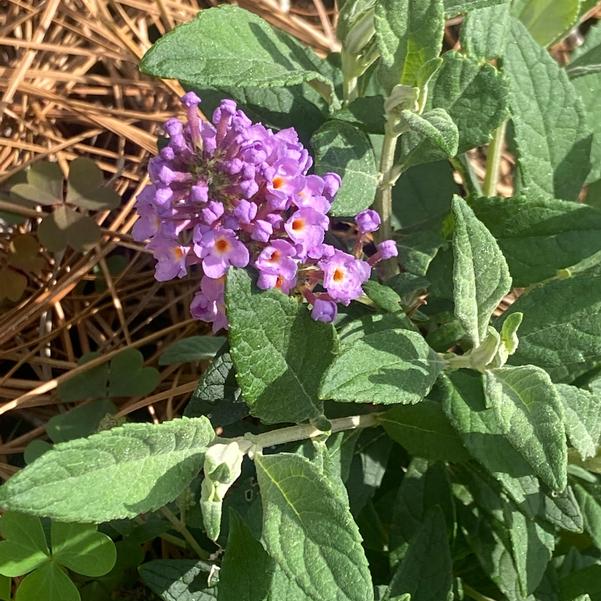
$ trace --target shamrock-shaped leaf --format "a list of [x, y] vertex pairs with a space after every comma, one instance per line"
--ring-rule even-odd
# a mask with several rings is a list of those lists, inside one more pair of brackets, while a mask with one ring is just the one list
[[[91, 399], [103, 399], [124, 396], [143, 396], [151, 392], [157, 385], [159, 381], [159, 372], [153, 367], [144, 367], [144, 357], [137, 349], [125, 349], [113, 358], [111, 362], [93, 368], [67, 381], [58, 388], [58, 393], [63, 402], [72, 402]], [[79, 360], [81, 365], [98, 356], [98, 353], [88, 353]]]
[[8, 267], [0, 268], [0, 280], [2, 283], [2, 287], [0, 290], [0, 301], [6, 298], [11, 301], [16, 302], [21, 298], [27, 286], [27, 278], [20, 273]]
[[149, 367], [144, 367], [144, 359], [142, 354], [136, 349], [126, 349], [113, 358], [110, 365], [109, 392], [109, 397], [130, 396], [143, 396], [155, 389], [159, 381], [159, 373], [155, 368]]
[[0, 574], [9, 577], [21, 576], [42, 565], [49, 560], [49, 552], [42, 524], [39, 518], [11, 512], [7, 512], [0, 521], [0, 532], [5, 540], [0, 543]]
[[95, 525], [68, 524], [52, 522], [51, 529], [52, 555], [53, 559], [69, 569], [79, 574], [90, 577], [97, 577], [107, 574], [115, 566], [116, 556], [116, 549], [112, 540], [106, 535], [97, 531]]
[[51, 523], [51, 552], [48, 547], [42, 523], [39, 518], [11, 512], [7, 512], [0, 522], [0, 532], [5, 540], [0, 543], [0, 574], [6, 577], [26, 576], [21, 583], [16, 594], [16, 601], [80, 601], [80, 596], [77, 588], [70, 579], [64, 568], [88, 577], [100, 577], [111, 571], [116, 562], [116, 549], [112, 540], [106, 535], [98, 532], [95, 525]]
[[46, 452], [52, 448], [52, 444], [40, 439], [35, 439], [29, 443], [26, 447], [24, 451], [24, 459], [27, 466], [40, 457]]
[[27, 172], [27, 183], [19, 183], [13, 186], [10, 191], [12, 196], [18, 200], [25, 201], [25, 204], [36, 205], [34, 204], [51, 205], [58, 204], [63, 202], [63, 175], [61, 170], [57, 163], [53, 163], [46, 161], [41, 161], [32, 165]]
[[117, 193], [113, 190], [104, 186], [104, 180], [102, 172], [92, 160], [84, 157], [81, 157], [74, 160], [70, 165], [66, 202], [81, 208], [94, 211], [114, 208], [119, 205], [120, 199]]
[[91, 218], [63, 205], [59, 207], [52, 213], [46, 216], [39, 225], [38, 232], [40, 240], [49, 251], [56, 252], [63, 250], [68, 246], [78, 250], [84, 250], [90, 248], [100, 239], [101, 231], [97, 223]]
[[40, 246], [36, 238], [30, 234], [20, 234], [13, 237], [10, 244], [8, 262], [10, 265], [28, 272], [39, 272], [45, 264], [44, 259], [39, 256]]
[[78, 589], [65, 572], [58, 564], [51, 562], [36, 570], [23, 579], [17, 592], [15, 601], [80, 601], [80, 597]]

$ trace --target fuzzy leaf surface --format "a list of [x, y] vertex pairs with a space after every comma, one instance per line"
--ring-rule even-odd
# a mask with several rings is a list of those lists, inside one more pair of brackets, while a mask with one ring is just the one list
[[576, 200], [590, 170], [591, 133], [588, 127], [582, 102], [566, 73], [545, 50], [538, 45], [521, 22], [514, 18], [504, 59], [504, 70], [510, 79], [510, 107], [514, 125], [520, 181], [522, 187], [521, 192], [568, 200]]
[[475, 198], [470, 204], [479, 220], [487, 227], [496, 240], [507, 261], [515, 285], [522, 287], [545, 280], [556, 275], [559, 270], [569, 267], [593, 255], [601, 250], [601, 211], [587, 205], [552, 199], [525, 197], [519, 197], [510, 199], [492, 198]]
[[559, 396], [549, 377], [542, 369], [531, 366], [505, 367], [486, 371], [484, 375], [484, 389], [487, 400], [491, 405], [504, 436], [529, 464], [537, 476], [553, 489], [561, 492], [567, 485], [567, 452], [563, 419], [564, 412]]
[[319, 175], [323, 175], [328, 172], [336, 172], [342, 179], [342, 183], [329, 213], [336, 216], [353, 216], [372, 205], [378, 182], [378, 171], [372, 146], [366, 134], [361, 130], [350, 123], [338, 120], [329, 120], [314, 135], [311, 140], [311, 144], [315, 152], [315, 172]]
[[[141, 513], [153, 511], [174, 500], [186, 487], [202, 466], [205, 449], [215, 436], [207, 418], [186, 419], [167, 421], [159, 425], [133, 423], [96, 434], [89, 437], [59, 444], [9, 480], [0, 489], [0, 507], [69, 522], [98, 523], [121, 518], [132, 518]], [[70, 494], [64, 492], [68, 486]]]
[[501, 324], [508, 316], [515, 312], [521, 312], [525, 315], [519, 332], [519, 345], [514, 355], [509, 359], [509, 363], [515, 365], [535, 365], [547, 370], [553, 381], [568, 383], [601, 363], [601, 271], [593, 270], [568, 278], [551, 281], [524, 294], [514, 303], [501, 319], [497, 325]]
[[385, 88], [389, 91], [397, 84], [412, 86], [418, 85], [418, 72], [425, 63], [439, 55], [441, 49], [445, 22], [443, 0], [383, 0], [375, 5], [375, 22], [376, 38], [382, 59], [379, 76]]
[[583, 461], [596, 455], [601, 437], [601, 396], [597, 393], [565, 384], [557, 384], [556, 389], [564, 407], [565, 421], [565, 426], [568, 437], [572, 445], [579, 453]]
[[263, 19], [248, 11], [234, 6], [224, 5], [199, 12], [195, 20], [177, 27], [157, 41], [143, 58], [140, 67], [143, 72], [154, 76], [178, 80], [193, 87], [216, 86], [284, 87], [317, 80], [332, 93], [332, 83], [320, 72], [321, 60], [289, 35], [274, 30]]
[[332, 325], [314, 321], [305, 307], [295, 299], [287, 296], [276, 290], [261, 292], [254, 290], [249, 275], [243, 270], [231, 268], [229, 272], [226, 289], [227, 312], [230, 324], [229, 336], [232, 358], [236, 367], [237, 377], [243, 396], [253, 415], [268, 423], [285, 422], [299, 422], [305, 419], [318, 416], [321, 412], [321, 403], [317, 397], [321, 378], [331, 361], [335, 346], [335, 332]]
[[466, 202], [459, 197], [454, 197], [452, 204], [452, 212], [454, 219], [454, 230], [452, 243], [454, 260], [453, 273], [455, 314], [476, 348], [485, 338], [491, 316], [501, 300], [511, 289], [511, 279], [506, 261], [495, 239], [485, 226], [480, 222]]
[[428, 109], [441, 108], [447, 111], [459, 132], [458, 150], [460, 153], [489, 142], [492, 132], [507, 118], [508, 96], [508, 82], [502, 74], [490, 65], [452, 51], [444, 54], [442, 66], [429, 85]]
[[263, 538], [266, 549], [283, 571], [304, 593], [307, 599], [314, 601], [329, 599], [333, 601], [373, 601], [373, 587], [358, 528], [354, 522], [348, 509], [327, 480], [310, 461], [298, 455], [281, 453], [276, 455], [260, 456], [256, 458], [257, 473], [263, 504]]
[[407, 449], [411, 455], [428, 459], [455, 462], [468, 461], [470, 457], [463, 445], [456, 430], [451, 426], [439, 403], [427, 399], [416, 405], [396, 407], [387, 412], [379, 418], [379, 422], [393, 440]]
[[397, 328], [377, 331], [345, 344], [325, 375], [321, 386], [320, 395], [322, 399], [329, 399], [345, 402], [364, 402], [382, 404], [392, 404], [396, 403], [411, 404], [421, 401], [431, 388], [442, 368], [441, 362], [419, 333]]

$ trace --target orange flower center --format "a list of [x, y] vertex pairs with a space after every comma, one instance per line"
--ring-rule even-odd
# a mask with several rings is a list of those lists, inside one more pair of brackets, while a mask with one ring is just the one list
[[216, 241], [215, 247], [218, 252], [223, 253], [229, 250], [230, 246], [229, 242], [225, 239], [221, 238]]
[[279, 250], [274, 250], [270, 258], [270, 261], [274, 262], [278, 262], [280, 260], [281, 256], [281, 254]]
[[334, 282], [340, 282], [344, 279], [345, 275], [344, 271], [338, 268], [334, 271], [333, 278]]
[[175, 259], [180, 259], [184, 256], [184, 252], [181, 247], [178, 246], [173, 248], [172, 253]]
[[303, 219], [294, 219], [292, 223], [292, 228], [294, 231], [298, 231], [304, 229], [305, 225], [305, 223]]
[[281, 188], [284, 184], [284, 180], [285, 181], [282, 177], [277, 176], [273, 179], [272, 183], [274, 188], [277, 189]]
[[284, 278], [280, 275], [279, 277], [278, 275], [275, 286], [277, 289], [281, 288], [284, 282]]

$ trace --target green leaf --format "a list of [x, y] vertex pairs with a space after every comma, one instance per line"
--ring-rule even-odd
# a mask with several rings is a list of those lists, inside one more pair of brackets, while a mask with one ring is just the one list
[[542, 369], [531, 366], [507, 367], [486, 371], [484, 375], [484, 388], [487, 401], [491, 404], [499, 425], [503, 434], [530, 465], [536, 474], [552, 489], [563, 490], [567, 484], [567, 452], [563, 419], [563, 408], [557, 392], [548, 376]]
[[248, 409], [242, 397], [236, 379], [234, 365], [226, 345], [213, 360], [211, 364], [203, 374], [183, 414], [188, 417], [199, 417], [203, 415], [209, 418], [214, 426], [227, 426], [247, 416]]
[[191, 362], [197, 362], [204, 359], [213, 358], [224, 344], [226, 338], [218, 336], [191, 336], [177, 341], [169, 346], [159, 357], [159, 365], [167, 365]]
[[192, 87], [221, 86], [283, 87], [308, 82], [315, 82], [322, 86], [329, 94], [333, 94], [332, 82], [320, 72], [322, 66], [319, 58], [289, 35], [273, 29], [260, 17], [235, 6], [225, 5], [204, 10], [191, 22], [178, 26], [155, 43], [142, 59], [140, 66], [142, 72], [159, 77], [175, 79]]
[[445, 14], [447, 18], [455, 17], [459, 14], [464, 14], [477, 9], [501, 5], [507, 3], [508, 0], [444, 0]]
[[42, 599], [45, 601], [80, 601], [80, 595], [77, 588], [60, 566], [55, 563], [50, 562], [27, 576], [21, 583], [17, 591], [15, 601], [39, 601]]
[[116, 548], [110, 537], [97, 531], [96, 525], [68, 524], [52, 522], [51, 531], [52, 557], [62, 565], [79, 574], [90, 577], [100, 577], [111, 571], [116, 561]]
[[601, 179], [601, 129], [598, 106], [598, 92], [601, 86], [601, 72], [597, 72], [575, 78], [572, 82], [583, 103], [586, 117], [587, 128], [593, 133], [593, 137], [591, 149], [591, 159], [592, 167], [586, 183], [592, 183]]
[[491, 316], [501, 300], [511, 289], [511, 279], [506, 261], [493, 236], [476, 217], [473, 211], [462, 198], [454, 197], [452, 204], [452, 213], [454, 218], [453, 247], [454, 264], [453, 272], [455, 315], [466, 331], [474, 347], [478, 347], [485, 338]]
[[[590, 170], [590, 155], [591, 137], [582, 103], [573, 85], [565, 72], [546, 51], [535, 42], [522, 23], [514, 18], [503, 64], [510, 81], [510, 107], [513, 120], [521, 189], [524, 194], [534, 194], [576, 201]], [[547, 102], [551, 91], [556, 100], [551, 103]]]
[[[61, 400], [66, 403], [75, 402], [83, 400], [103, 398], [107, 396], [108, 390], [109, 363], [106, 362], [68, 380], [58, 386], [58, 394]], [[82, 365], [100, 355], [96, 352], [90, 352], [82, 355], [78, 360], [78, 365]]]
[[263, 505], [263, 538], [266, 549], [287, 576], [300, 587], [308, 599], [319, 601], [326, 599], [336, 599], [340, 601], [373, 601], [373, 588], [367, 562], [362, 547], [358, 529], [349, 511], [327, 480], [311, 462], [298, 455], [282, 453], [275, 455], [257, 456], [255, 460]]
[[487, 59], [500, 58], [504, 56], [511, 23], [510, 14], [510, 6], [506, 3], [502, 3], [495, 6], [471, 11], [465, 18], [461, 30], [461, 43], [467, 54], [474, 58]]
[[519, 312], [524, 314], [519, 336], [520, 342], [516, 352], [508, 361], [514, 365], [536, 365], [546, 370], [554, 381], [568, 383], [601, 363], [601, 272], [593, 270], [570, 278], [551, 281], [522, 295], [501, 318], [500, 324], [512, 313]]
[[37, 517], [8, 512], [0, 520], [0, 532], [5, 540], [0, 542], [0, 574], [9, 577], [22, 576], [44, 564], [49, 560], [49, 553], [45, 535], [41, 522]]
[[552, 557], [555, 544], [555, 536], [552, 529], [529, 519], [520, 512], [507, 505], [505, 509], [505, 519], [511, 542], [512, 552], [523, 594], [527, 595], [534, 592], [540, 583], [548, 564]]
[[41, 243], [51, 252], [59, 252], [69, 246], [76, 250], [89, 250], [101, 238], [101, 230], [97, 223], [90, 217], [75, 211], [65, 205], [61, 205], [43, 219], [38, 228], [38, 236]]
[[84, 209], [94, 211], [112, 209], [117, 207], [120, 203], [120, 199], [117, 193], [113, 190], [104, 186], [105, 182], [101, 171], [94, 161], [85, 157], [79, 157], [70, 163], [66, 201]]
[[579, 16], [580, 0], [562, 0], [558, 2], [554, 0], [514, 0], [512, 8], [512, 14], [520, 19], [537, 43], [544, 47], [561, 38], [576, 22]]
[[333, 116], [337, 119], [353, 123], [354, 125], [371, 134], [385, 135], [385, 120], [386, 122], [384, 103], [384, 97], [380, 95], [375, 96], [361, 96], [352, 101], [339, 110], [335, 112]]
[[508, 83], [505, 77], [491, 65], [468, 57], [456, 52], [447, 52], [442, 57], [444, 61], [429, 86], [427, 109], [441, 108], [447, 111], [459, 132], [458, 152], [462, 153], [475, 147], [486, 144], [491, 140], [491, 135], [507, 117], [508, 91]]
[[432, 463], [420, 458], [413, 458], [402, 481], [395, 499], [390, 532], [391, 565], [395, 565], [405, 556], [408, 546], [422, 526], [427, 515], [433, 507], [438, 506], [442, 509], [449, 524], [454, 520], [454, 511], [450, 480], [445, 466], [440, 462]]
[[11, 601], [11, 587], [12, 589], [11, 579], [0, 574], [0, 601]]
[[65, 413], [56, 415], [49, 419], [46, 425], [47, 434], [54, 443], [58, 443], [88, 436], [96, 432], [100, 423], [105, 416], [115, 414], [117, 410], [114, 404], [110, 401], [106, 399], [100, 399], [81, 405]]
[[348, 477], [345, 482], [347, 488], [352, 516], [359, 516], [361, 512], [381, 486], [393, 445], [392, 441], [381, 428], [375, 429], [370, 428], [361, 433], [355, 447], [355, 454], [352, 460]]
[[401, 138], [401, 149], [397, 160], [404, 171], [412, 166], [437, 161], [453, 157], [457, 154], [459, 135], [457, 127], [445, 109], [436, 108], [419, 115], [408, 110], [401, 111], [401, 116], [407, 131]]
[[589, 601], [596, 601], [601, 600], [601, 565], [597, 565], [588, 566], [573, 572], [561, 579], [560, 583], [561, 597], [561, 601], [586, 601], [587, 594], [590, 594]]
[[30, 166], [27, 172], [27, 183], [20, 183], [12, 186], [10, 190], [12, 196], [16, 196], [20, 199], [28, 201], [27, 204], [37, 204], [48, 205], [59, 204], [63, 202], [63, 174], [57, 162], [39, 161]]
[[323, 175], [327, 172], [334, 172], [341, 176], [342, 184], [333, 203], [330, 213], [335, 216], [352, 216], [372, 205], [378, 182], [378, 170], [372, 146], [366, 134], [350, 123], [338, 120], [328, 120], [315, 134], [310, 141], [315, 153], [315, 172], [319, 175]]
[[[128, 348], [117, 354], [111, 361], [90, 369], [59, 386], [59, 395], [64, 402], [73, 402], [81, 400], [125, 396], [145, 396], [154, 390], [158, 384], [161, 374], [153, 367], [144, 367], [144, 358], [141, 352], [136, 349]], [[81, 365], [97, 357], [99, 353], [87, 353], [80, 358], [79, 363]]]
[[331, 325], [314, 321], [305, 307], [297, 300], [287, 296], [276, 290], [261, 292], [254, 290], [249, 275], [243, 270], [230, 269], [226, 287], [226, 299], [231, 353], [237, 372], [237, 377], [243, 396], [253, 415], [268, 423], [285, 422], [299, 422], [305, 419], [319, 416], [322, 412], [322, 405], [318, 398], [318, 391], [321, 378], [332, 358], [335, 346], [335, 331]]
[[3, 282], [3, 287], [0, 293], [0, 300], [7, 299], [13, 302], [19, 301], [25, 292], [28, 281], [26, 276], [8, 267], [0, 268], [0, 277]]
[[531, 518], [540, 517], [557, 526], [577, 532], [582, 530], [582, 518], [569, 488], [565, 493], [547, 492], [542, 488], [532, 473], [532, 469], [523, 456], [507, 439], [492, 407], [486, 405], [480, 375], [466, 370], [460, 370], [442, 378], [443, 407], [453, 426], [458, 430], [465, 446], [471, 454], [503, 487], [523, 512]]
[[435, 599], [442, 601], [453, 599], [452, 587], [453, 583], [452, 570], [452, 562], [448, 539], [447, 528], [443, 514], [439, 507], [434, 507], [428, 513], [422, 525], [409, 545], [407, 552], [393, 576], [389, 591], [390, 596], [401, 595], [409, 592], [411, 601], [430, 601]]
[[229, 522], [229, 536], [220, 572], [218, 601], [263, 601], [269, 596], [275, 569], [275, 563], [265, 551], [262, 546], [253, 536], [249, 529], [237, 513], [231, 510]]
[[[155, 510], [178, 497], [198, 472], [204, 459], [204, 451], [215, 435], [207, 418], [188, 419], [184, 418], [158, 424], [129, 424], [93, 435], [86, 439], [80, 439], [57, 445], [33, 463], [7, 481], [0, 489], [0, 506], [10, 510], [22, 511], [65, 521], [97, 523], [120, 518], [134, 517], [141, 513]], [[70, 494], [64, 495], [67, 487]]]
[[209, 587], [208, 580], [210, 565], [205, 562], [185, 559], [163, 559], [154, 560], [139, 566], [138, 571], [143, 582], [164, 601], [217, 601], [217, 593], [215, 589]]
[[35, 439], [29, 443], [26, 447], [24, 451], [24, 459], [26, 464], [30, 464], [47, 451], [51, 449], [53, 445], [43, 440]]
[[428, 393], [442, 368], [442, 363], [426, 343], [421, 334], [409, 330], [396, 328], [379, 331], [366, 335], [360, 339], [345, 343], [340, 352], [324, 376], [320, 391], [320, 398], [346, 402], [363, 402], [381, 404], [392, 404], [396, 403], [411, 404], [421, 401]]
[[447, 160], [425, 165], [419, 165], [411, 168], [400, 177], [393, 189], [393, 214], [396, 219], [398, 227], [407, 228], [411, 226], [427, 227], [431, 222], [433, 227], [439, 224], [433, 218], [445, 216], [450, 212], [452, 196], [459, 193], [459, 189], [453, 178], [453, 172]]
[[515, 285], [522, 287], [545, 280], [556, 275], [558, 271], [574, 265], [584, 259], [590, 257], [601, 250], [601, 211], [586, 205], [558, 200], [526, 197], [508, 199], [494, 198], [479, 198], [472, 201], [471, 206], [479, 220], [482, 221], [496, 239], [507, 261]]
[[110, 365], [109, 386], [108, 393], [110, 397], [131, 396], [145, 396], [154, 390], [158, 384], [160, 379], [160, 374], [155, 368], [149, 367], [144, 367], [144, 356], [136, 349], [128, 348], [116, 355], [111, 361]]
[[308, 145], [312, 135], [324, 122], [327, 118], [328, 104], [308, 83], [284, 88], [262, 88], [243, 86], [211, 88], [205, 87], [194, 89], [202, 100], [202, 111], [209, 116], [223, 99], [234, 99], [252, 121], [262, 123], [266, 126], [278, 130], [294, 126], [304, 144]]
[[601, 497], [601, 491], [598, 485], [590, 488], [590, 490], [586, 487], [580, 484], [574, 484], [574, 491], [583, 514], [585, 530], [591, 537], [595, 546], [601, 550], [601, 506], [598, 501]]
[[565, 68], [571, 78], [575, 78], [587, 73], [594, 73], [599, 71], [601, 64], [601, 28], [598, 24], [589, 29], [582, 45], [573, 50], [571, 63]]
[[456, 462], [468, 461], [470, 457], [465, 449], [456, 431], [450, 424], [439, 403], [429, 400], [425, 400], [414, 406], [400, 406], [392, 409], [381, 416], [378, 421], [384, 428], [390, 437], [405, 448], [411, 455], [433, 460]]
[[40, 246], [38, 241], [32, 234], [18, 234], [13, 236], [10, 242], [8, 260], [9, 265], [28, 272], [38, 272], [46, 265], [46, 261], [40, 256]]
[[419, 69], [427, 62], [437, 57], [441, 50], [445, 23], [443, 5], [443, 0], [382, 0], [375, 5], [375, 26], [376, 38], [381, 57], [379, 76], [387, 92], [390, 92], [395, 85], [417, 86]]
[[564, 408], [566, 432], [572, 445], [579, 453], [583, 461], [596, 455], [601, 437], [601, 399], [599, 395], [577, 387], [564, 384], [556, 384], [559, 397], [563, 404]]
[[396, 313], [401, 311], [401, 297], [390, 287], [380, 283], [375, 280], [368, 280], [363, 286], [363, 290], [370, 300], [381, 310], [390, 313]]

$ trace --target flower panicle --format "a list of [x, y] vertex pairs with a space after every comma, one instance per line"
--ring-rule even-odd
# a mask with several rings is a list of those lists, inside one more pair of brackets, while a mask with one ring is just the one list
[[253, 123], [232, 100], [223, 100], [214, 112], [211, 122], [202, 121], [198, 113], [199, 97], [192, 91], [181, 97], [187, 113], [186, 122], [171, 117], [163, 126], [168, 142], [149, 163], [150, 183], [139, 195], [135, 206], [139, 216], [132, 233], [136, 241], [145, 241], [156, 259], [155, 278], [160, 281], [183, 278], [196, 268], [202, 271], [200, 286], [190, 306], [192, 317], [212, 323], [214, 331], [227, 327], [224, 298], [225, 275], [230, 267], [254, 267], [259, 273], [257, 284], [261, 289], [277, 288], [286, 294], [301, 293], [312, 306], [312, 318], [325, 322], [334, 321], [338, 303], [347, 305], [362, 294], [362, 284], [369, 279], [373, 264], [396, 255], [396, 247], [392, 241], [381, 243], [372, 258], [363, 260], [363, 248], [380, 224], [379, 214], [369, 209], [356, 216], [358, 238], [352, 255], [324, 242], [331, 223], [327, 214], [342, 181], [336, 173], [309, 174], [313, 161], [292, 127], [275, 133], [260, 123]]

